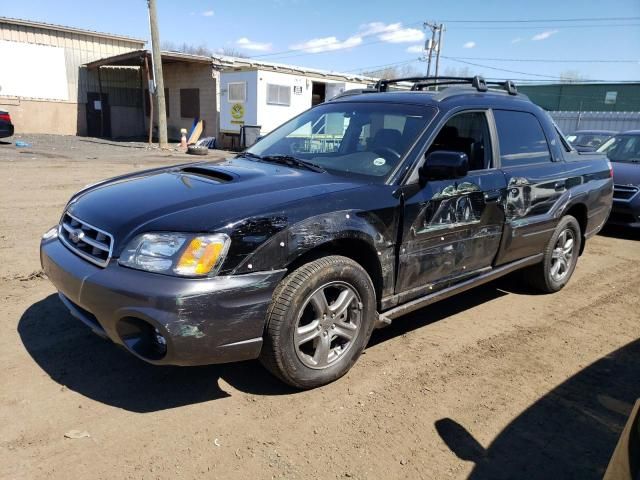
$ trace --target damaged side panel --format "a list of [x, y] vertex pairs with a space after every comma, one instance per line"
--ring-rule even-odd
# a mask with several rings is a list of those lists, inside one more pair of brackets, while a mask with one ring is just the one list
[[449, 181], [433, 181], [428, 183], [419, 191], [407, 199], [400, 258], [398, 281], [396, 291], [400, 302], [423, 295], [449, 279], [457, 278], [491, 266], [499, 247], [504, 219], [503, 201], [505, 186], [504, 176], [497, 169], [478, 172], [470, 172], [468, 176], [453, 183]]
[[[314, 249], [339, 242], [362, 246], [363, 251], [377, 268], [378, 272], [369, 272], [372, 277], [382, 276], [383, 296], [393, 292], [396, 236], [399, 213], [399, 199], [393, 196], [393, 187], [384, 185], [370, 185], [365, 191], [359, 190], [358, 195], [350, 198], [344, 192], [338, 197], [329, 196], [303, 206], [292, 205], [285, 210], [243, 220], [231, 225], [227, 231], [236, 247], [224, 267], [229, 273], [237, 274], [285, 268], [301, 256]], [[342, 205], [348, 205], [353, 208], [344, 209]], [[252, 232], [248, 236], [242, 232]]]

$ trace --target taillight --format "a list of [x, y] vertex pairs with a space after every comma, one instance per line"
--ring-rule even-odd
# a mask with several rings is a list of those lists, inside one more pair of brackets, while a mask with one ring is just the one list
[[0, 113], [0, 119], [1, 121], [5, 121], [9, 123], [11, 123], [11, 118], [9, 114], [7, 113]]
[[613, 173], [614, 175], [612, 163], [609, 160], [608, 162], [609, 170], [610, 174], [610, 178], [613, 178]]

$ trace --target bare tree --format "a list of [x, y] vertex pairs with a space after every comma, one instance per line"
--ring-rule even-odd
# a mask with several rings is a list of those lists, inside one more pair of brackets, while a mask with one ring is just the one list
[[229, 46], [225, 46], [218, 50], [219, 53], [226, 56], [242, 58], [250, 58], [248, 57], [250, 56], [245, 53], [234, 47]]
[[462, 67], [458, 68], [452, 67], [447, 67], [444, 71], [443, 76], [460, 77], [470, 77], [474, 75], [470, 71], [469, 67]]
[[404, 66], [388, 67], [380, 69], [362, 72], [363, 75], [375, 78], [384, 78], [391, 79], [396, 78], [416, 76], [420, 76], [421, 72], [415, 67], [411, 65], [406, 65]]
[[170, 41], [162, 42], [162, 49], [165, 50], [184, 53], [195, 55], [207, 56], [211, 56], [212, 52], [205, 44], [197, 45], [188, 44], [185, 42], [180, 45]]

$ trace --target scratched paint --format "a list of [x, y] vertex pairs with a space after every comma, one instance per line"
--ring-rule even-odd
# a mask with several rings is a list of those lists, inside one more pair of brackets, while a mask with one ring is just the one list
[[190, 325], [182, 324], [184, 325], [179, 325], [176, 333], [178, 336], [185, 337], [201, 338], [206, 335], [201, 331], [197, 325]]

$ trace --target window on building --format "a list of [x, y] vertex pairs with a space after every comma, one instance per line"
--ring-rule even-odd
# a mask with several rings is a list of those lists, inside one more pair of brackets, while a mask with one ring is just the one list
[[288, 106], [291, 104], [291, 86], [270, 84], [267, 84], [267, 104], [279, 105]]
[[189, 89], [180, 89], [180, 100], [181, 118], [200, 118], [200, 108], [199, 89], [195, 88], [191, 88]]
[[228, 101], [231, 103], [242, 103], [246, 101], [246, 82], [232, 82], [227, 84], [228, 92]]
[[501, 163], [503, 167], [550, 162], [551, 157], [547, 141], [539, 121], [533, 114], [526, 112], [499, 110], [494, 110], [494, 114], [499, 140]]
[[[150, 114], [149, 91], [147, 88], [144, 95], [145, 114], [148, 118]], [[170, 118], [170, 103], [169, 88], [164, 89], [165, 94], [166, 116]], [[155, 109], [155, 104], [154, 107]]]

